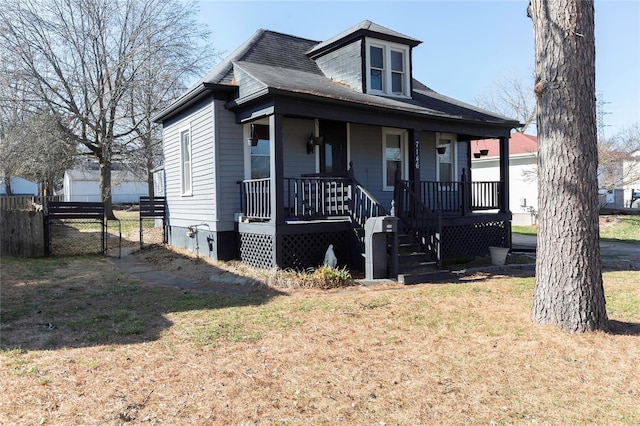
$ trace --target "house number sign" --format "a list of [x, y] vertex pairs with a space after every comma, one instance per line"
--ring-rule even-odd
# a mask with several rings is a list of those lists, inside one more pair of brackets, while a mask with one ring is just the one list
[[418, 170], [420, 169], [420, 159], [419, 152], [420, 142], [421, 141], [417, 140], [415, 142], [415, 169]]

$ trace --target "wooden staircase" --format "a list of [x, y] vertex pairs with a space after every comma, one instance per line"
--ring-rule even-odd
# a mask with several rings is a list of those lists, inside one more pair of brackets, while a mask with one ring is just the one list
[[430, 283], [440, 282], [451, 278], [450, 272], [439, 269], [436, 261], [430, 253], [426, 252], [421, 244], [415, 241], [415, 238], [409, 234], [399, 234], [398, 239], [399, 265], [398, 282], [405, 284]]

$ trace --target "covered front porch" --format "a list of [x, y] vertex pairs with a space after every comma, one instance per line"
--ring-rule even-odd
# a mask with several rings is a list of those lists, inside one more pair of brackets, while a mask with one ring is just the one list
[[394, 216], [398, 218], [398, 233], [419, 246], [437, 266], [441, 266], [444, 261], [461, 256], [485, 255], [489, 246], [508, 246], [510, 242], [510, 213], [504, 209], [504, 182], [471, 182], [466, 168], [458, 181], [419, 181], [403, 180], [397, 171], [392, 201], [385, 207], [354, 177], [354, 167], [352, 162], [348, 171], [341, 176], [328, 176], [320, 174], [282, 178], [282, 204], [273, 204], [274, 192], [269, 178], [249, 179], [239, 182], [241, 215], [238, 219], [238, 230], [240, 237], [240, 257], [246, 263], [259, 267], [278, 267], [300, 269], [321, 264], [327, 247], [332, 244], [341, 265], [362, 270], [364, 255], [364, 229], [367, 219], [378, 216]]
[[[419, 251], [425, 261], [439, 267], [450, 258], [488, 254], [490, 245], [509, 247], [511, 214], [508, 207], [508, 127], [474, 120], [460, 121], [394, 112], [364, 111], [337, 104], [322, 105], [275, 97], [273, 107], [251, 108], [236, 112], [236, 118], [245, 127], [245, 179], [238, 181], [239, 207], [236, 220], [240, 259], [250, 265], [263, 268], [277, 267], [302, 269], [322, 264], [327, 247], [332, 244], [340, 265], [362, 270], [365, 256], [364, 230], [367, 219], [380, 216], [396, 216], [402, 245], [413, 245], [413, 252]], [[499, 182], [473, 182], [471, 178], [471, 140], [491, 137], [500, 139], [501, 172]]]

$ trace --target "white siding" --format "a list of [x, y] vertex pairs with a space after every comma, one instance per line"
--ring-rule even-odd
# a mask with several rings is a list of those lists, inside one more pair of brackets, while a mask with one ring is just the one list
[[[165, 124], [163, 135], [166, 182], [166, 193], [170, 226], [185, 226], [203, 223], [209, 224], [213, 230], [215, 218], [215, 199], [214, 124], [213, 101], [209, 99], [200, 103], [191, 109], [178, 120]], [[180, 148], [180, 129], [190, 128], [191, 134], [192, 156], [192, 195], [183, 197], [181, 193]]]
[[[535, 155], [528, 154], [520, 156], [511, 156], [509, 163], [509, 206], [510, 210], [513, 214], [513, 224], [528, 225], [534, 223], [532, 215], [529, 212], [529, 208], [533, 208], [537, 212], [538, 208], [537, 198], [538, 194], [537, 181], [535, 174], [537, 159]], [[472, 159], [472, 181], [476, 182], [487, 181], [500, 181], [499, 157], [487, 157], [489, 158]], [[523, 200], [526, 200], [525, 206], [522, 206]]]

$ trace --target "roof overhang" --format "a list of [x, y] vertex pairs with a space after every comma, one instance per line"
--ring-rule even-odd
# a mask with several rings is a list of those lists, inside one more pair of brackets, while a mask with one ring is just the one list
[[152, 121], [158, 123], [165, 121], [178, 114], [198, 102], [209, 97], [217, 99], [228, 100], [229, 96], [237, 91], [237, 86], [224, 84], [202, 83], [194, 87], [171, 104], [171, 105], [152, 117]]
[[[433, 126], [421, 124], [427, 121], [432, 122], [436, 121], [442, 123], [442, 131], [448, 131], [480, 137], [508, 137], [512, 128], [517, 127], [518, 122], [470, 119], [434, 113], [430, 114], [416, 110], [394, 108], [389, 106], [361, 103], [346, 99], [338, 99], [311, 93], [299, 92], [267, 87], [246, 97], [232, 100], [226, 103], [225, 107], [230, 110], [236, 112], [238, 122], [243, 122], [251, 115], [251, 111], [256, 107], [263, 108], [265, 104], [273, 105], [272, 112], [287, 115], [305, 116], [317, 118], [340, 119], [367, 124], [377, 124], [391, 126], [395, 123], [399, 127], [413, 126], [414, 130], [430, 130]], [[291, 109], [283, 109], [279, 103], [274, 100], [278, 98], [292, 100], [295, 107]], [[332, 118], [332, 109], [326, 106], [342, 111]], [[371, 118], [364, 118], [367, 114]]]

